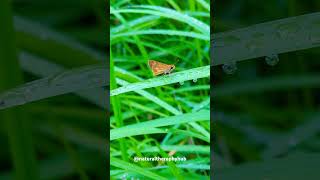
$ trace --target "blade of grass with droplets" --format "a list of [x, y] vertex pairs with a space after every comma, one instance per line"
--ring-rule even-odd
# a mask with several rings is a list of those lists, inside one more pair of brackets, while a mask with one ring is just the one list
[[132, 6], [133, 8], [137, 8], [150, 9], [158, 12], [163, 13], [162, 16], [177, 20], [185, 23], [193, 27], [201, 32], [205, 35], [209, 36], [210, 34], [210, 26], [201, 21], [195, 18], [191, 17], [186, 14], [184, 14], [175, 10], [173, 10], [168, 8], [157, 6], [143, 5], [139, 5], [137, 6]]
[[184, 82], [189, 80], [198, 79], [202, 78], [209, 77], [210, 73], [210, 66], [203, 66], [205, 67], [194, 68], [192, 69], [179, 72], [164, 76], [157, 77], [140, 82], [134, 83], [124, 86], [118, 88], [110, 92], [110, 96], [113, 96], [121, 94], [132, 91], [144, 89], [148, 88], [161, 86], [169, 84]]
[[211, 40], [209, 39], [211, 38], [207, 35], [205, 35], [198, 33], [187, 31], [172, 30], [162, 29], [150, 29], [146, 30], [139, 30], [121, 33], [111, 35], [111, 40], [112, 40], [111, 44], [117, 43], [120, 38], [125, 37], [140, 35], [159, 35], [176, 36], [189, 37], [207, 41]]
[[[20, 54], [20, 58], [19, 58], [22, 69], [37, 76], [44, 77], [45, 77], [66, 71], [66, 69], [60, 65], [54, 63], [26, 52], [21, 52]], [[107, 93], [103, 88], [93, 88], [95, 89], [91, 89], [75, 92], [75, 94], [76, 94], [103, 108], [108, 108], [107, 103], [105, 98], [104, 98]]]
[[[215, 58], [211, 60], [211, 65], [215, 66], [217, 65], [230, 63], [255, 58], [260, 57], [264, 57], [269, 55], [295, 51], [300, 50], [307, 49], [320, 46], [319, 40], [320, 34], [320, 28], [319, 24], [320, 18], [320, 12], [287, 18], [255, 25], [249, 27], [221, 33], [213, 34], [211, 42], [212, 53]], [[229, 53], [231, 52], [238, 52], [236, 53]]]
[[1, 94], [0, 93], [0, 98], [4, 103], [0, 107], [2, 109], [19, 105], [50, 97], [68, 93], [86, 89], [99, 87], [107, 85], [109, 80], [107, 74], [108, 74], [107, 70], [106, 65], [91, 65], [93, 66], [88, 66], [63, 72], [58, 74], [30, 82], [25, 84], [20, 87], [15, 88]]
[[168, 18], [183, 22], [193, 27], [198, 30], [203, 34], [207, 36], [211, 35], [210, 34], [210, 27], [206, 24], [194, 18], [187, 15], [171, 9], [158, 6], [139, 5], [139, 6], [136, 5], [131, 7], [134, 9], [121, 9], [110, 11], [111, 14], [116, 12], [121, 13], [140, 13], [154, 15]]

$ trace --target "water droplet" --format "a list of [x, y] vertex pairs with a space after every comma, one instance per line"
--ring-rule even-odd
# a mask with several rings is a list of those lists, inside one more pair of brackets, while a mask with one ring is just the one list
[[182, 81], [178, 83], [181, 85], [184, 85], [184, 81]]
[[122, 180], [126, 180], [128, 175], [127, 173], [126, 173], [122, 175], [121, 178]]
[[194, 80], [193, 78], [193, 82], [196, 83], [197, 81], [196, 77]]
[[277, 54], [273, 54], [265, 57], [265, 61], [268, 65], [273, 66], [277, 65], [279, 61], [279, 58]]
[[232, 63], [227, 63], [222, 66], [222, 68], [225, 73], [230, 75], [235, 73], [237, 71], [237, 67], [236, 62], [230, 62]]

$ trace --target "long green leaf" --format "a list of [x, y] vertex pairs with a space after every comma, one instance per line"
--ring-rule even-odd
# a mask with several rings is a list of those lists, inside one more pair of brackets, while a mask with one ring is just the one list
[[154, 120], [126, 126], [119, 128], [110, 130], [110, 140], [118, 139], [121, 138], [131, 136], [135, 134], [142, 134], [139, 132], [143, 131], [145, 132], [147, 131], [151, 131], [159, 133], [164, 132], [154, 128], [172, 125], [181, 124], [198, 121], [210, 120], [210, 112], [206, 110], [202, 110], [204, 111], [199, 111], [194, 113], [190, 113], [176, 116], [162, 118]]
[[164, 76], [154, 78], [150, 79], [140, 82], [134, 83], [124, 86], [118, 88], [114, 90], [111, 90], [110, 95], [111, 96], [122, 94], [127, 92], [139, 90], [148, 88], [161, 86], [174, 83], [181, 83], [190, 80], [195, 80], [206, 77], [209, 77], [210, 73], [210, 66], [205, 66], [203, 67], [195, 68], [188, 70], [183, 71]]

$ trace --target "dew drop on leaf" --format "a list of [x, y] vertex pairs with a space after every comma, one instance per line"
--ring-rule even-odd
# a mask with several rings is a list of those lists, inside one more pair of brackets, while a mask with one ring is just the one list
[[181, 85], [184, 85], [184, 81], [182, 81], [178, 83]]
[[193, 82], [196, 83], [197, 81], [197, 79], [193, 79]]
[[237, 67], [236, 62], [230, 62], [232, 63], [227, 63], [222, 66], [222, 68], [225, 73], [230, 75], [235, 73], [237, 71]]
[[279, 62], [279, 58], [277, 54], [271, 54], [273, 55], [266, 56], [265, 59], [266, 64], [271, 65], [269, 66], [274, 66], [278, 64]]

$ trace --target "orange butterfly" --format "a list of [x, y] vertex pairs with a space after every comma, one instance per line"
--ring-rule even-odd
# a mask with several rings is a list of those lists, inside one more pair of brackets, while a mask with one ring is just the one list
[[157, 61], [151, 60], [148, 61], [150, 67], [152, 71], [154, 76], [160, 75], [163, 74], [169, 74], [175, 69], [175, 65], [171, 64], [165, 64]]

